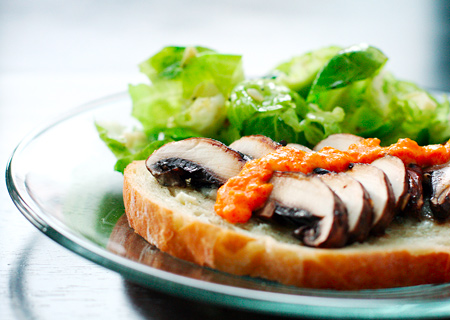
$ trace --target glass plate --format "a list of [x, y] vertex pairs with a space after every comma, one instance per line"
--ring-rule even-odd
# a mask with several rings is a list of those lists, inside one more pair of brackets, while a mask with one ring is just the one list
[[46, 235], [70, 250], [105, 267], [118, 272], [126, 278], [139, 284], [180, 296], [235, 308], [272, 314], [310, 317], [376, 319], [389, 318], [408, 319], [450, 316], [450, 285], [428, 285], [395, 289], [354, 291], [312, 290], [286, 286], [258, 279], [239, 277], [219, 272], [170, 257], [147, 243], [129, 228], [125, 219], [122, 198], [122, 175], [112, 170], [116, 160], [98, 137], [94, 124], [95, 120], [116, 120], [121, 123], [132, 122], [130, 102], [127, 93], [121, 93], [80, 107], [33, 132], [18, 145], [8, 164], [6, 175], [8, 189], [15, 204], [28, 220]]

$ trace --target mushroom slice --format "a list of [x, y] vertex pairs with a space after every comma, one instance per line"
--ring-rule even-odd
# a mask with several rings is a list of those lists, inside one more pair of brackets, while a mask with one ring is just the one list
[[372, 226], [373, 216], [373, 208], [368, 194], [362, 184], [344, 172], [339, 173], [330, 172], [323, 174], [317, 176], [328, 185], [343, 202], [347, 208], [348, 218], [348, 227], [349, 237], [348, 242], [351, 243], [356, 241], [363, 242], [368, 236]]
[[209, 187], [213, 186], [218, 187], [223, 184], [230, 178], [238, 174], [245, 163], [243, 156], [239, 153], [229, 148], [221, 142], [207, 138], [190, 138], [183, 140], [169, 143], [165, 145], [153, 152], [146, 161], [146, 165], [148, 169], [161, 185], [168, 186], [187, 186], [187, 179], [192, 187]]
[[252, 135], [248, 136], [245, 136], [235, 141], [228, 146], [232, 149], [242, 153], [252, 159], [260, 158], [274, 151], [282, 145], [274, 141], [270, 138], [263, 135]]
[[332, 147], [341, 151], [345, 151], [348, 150], [349, 146], [356, 143], [361, 141], [363, 138], [352, 134], [344, 133], [341, 133], [337, 134], [333, 134], [321, 141], [313, 148], [314, 151], [318, 151], [322, 149], [324, 147]]
[[395, 206], [396, 210], [400, 210], [404, 205], [404, 200], [407, 194], [408, 188], [408, 182], [407, 171], [403, 161], [396, 157], [387, 155], [372, 162], [371, 165], [376, 167], [382, 170], [387, 176], [392, 187], [394, 193], [395, 201]]
[[300, 239], [305, 245], [315, 247], [342, 247], [347, 243], [348, 233], [347, 212], [345, 207], [342, 202], [328, 186], [317, 177], [300, 173], [286, 172], [275, 172], [270, 182], [273, 184], [273, 189], [270, 197], [266, 205], [262, 210], [264, 216], [274, 215], [290, 221], [298, 227], [294, 232], [294, 236]]
[[411, 164], [406, 168], [408, 183], [408, 191], [405, 200], [401, 209], [404, 214], [415, 217], [419, 219], [423, 216], [421, 214], [424, 204], [423, 181], [423, 171], [421, 167], [415, 164]]
[[425, 185], [428, 189], [429, 194], [430, 198], [430, 206], [434, 217], [439, 220], [443, 220], [447, 219], [450, 215], [450, 162], [442, 165], [431, 166], [424, 171], [424, 179]]
[[372, 201], [374, 211], [374, 215], [371, 232], [376, 233], [383, 233], [386, 228], [391, 222], [395, 215], [395, 199], [391, 184], [390, 183], [386, 174], [380, 169], [369, 164], [363, 164], [359, 163], [353, 165], [346, 173], [361, 183], [368, 193]]
[[303, 145], [295, 143], [289, 143], [285, 146], [295, 148], [305, 152], [312, 152], [314, 151], [309, 148]]

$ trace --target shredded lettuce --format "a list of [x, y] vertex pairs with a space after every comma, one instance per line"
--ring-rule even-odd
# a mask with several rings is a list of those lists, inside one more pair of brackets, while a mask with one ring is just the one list
[[135, 160], [145, 159], [156, 149], [168, 142], [198, 136], [215, 138], [228, 144], [244, 135], [263, 134], [277, 141], [295, 142], [311, 147], [332, 133], [347, 132], [366, 137], [378, 137], [385, 145], [406, 137], [416, 140], [419, 144], [440, 143], [450, 138], [449, 116], [450, 112], [450, 103], [445, 97], [440, 102], [428, 92], [409, 82], [397, 79], [384, 69], [388, 58], [377, 48], [364, 44], [345, 48], [333, 46], [309, 52], [295, 57], [274, 67], [269, 75], [253, 79], [245, 79], [241, 56], [220, 53], [205, 47], [186, 47], [172, 46], [166, 47], [139, 65], [140, 71], [148, 77], [149, 84], [129, 85], [129, 93], [133, 102], [132, 116], [139, 121], [141, 127], [130, 129], [115, 125], [96, 124], [100, 137], [117, 158], [115, 169], [122, 172], [128, 163]]

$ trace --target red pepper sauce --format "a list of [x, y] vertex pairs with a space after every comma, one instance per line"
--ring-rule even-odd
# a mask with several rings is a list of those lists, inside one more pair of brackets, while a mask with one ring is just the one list
[[413, 163], [423, 167], [445, 163], [450, 160], [450, 141], [443, 145], [432, 145], [421, 147], [414, 141], [410, 139], [401, 139], [396, 143], [386, 147], [381, 147], [379, 139], [369, 138], [350, 146], [348, 151], [340, 151], [330, 147], [326, 147], [317, 152], [306, 152], [290, 147], [282, 147], [264, 157], [247, 162], [242, 171], [236, 176], [228, 180], [218, 191], [215, 207], [216, 213], [231, 223], [244, 223], [250, 219], [253, 211], [263, 206], [270, 195], [273, 187], [269, 182], [274, 171], [286, 171], [308, 173], [312, 172], [315, 168], [322, 168], [330, 171], [341, 172], [347, 170], [350, 163], [369, 163], [386, 155], [391, 155], [400, 158], [406, 165]]

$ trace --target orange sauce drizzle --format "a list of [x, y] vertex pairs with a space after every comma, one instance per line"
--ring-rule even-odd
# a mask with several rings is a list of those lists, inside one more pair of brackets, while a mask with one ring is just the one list
[[450, 141], [442, 145], [419, 146], [416, 142], [410, 139], [400, 139], [397, 143], [384, 147], [380, 146], [380, 139], [368, 138], [350, 146], [347, 151], [340, 151], [330, 147], [326, 147], [317, 152], [306, 152], [290, 147], [280, 147], [276, 151], [258, 159], [247, 162], [240, 173], [236, 176], [229, 179], [218, 191], [215, 208], [217, 214], [232, 223], [246, 223], [251, 217], [253, 211], [262, 207], [270, 195], [273, 186], [269, 182], [274, 171], [286, 171], [308, 173], [312, 172], [315, 168], [322, 168], [330, 171], [341, 172], [347, 170], [351, 163], [370, 163], [377, 159], [387, 155], [397, 156], [407, 165], [413, 163], [423, 167], [445, 163], [450, 160]]

